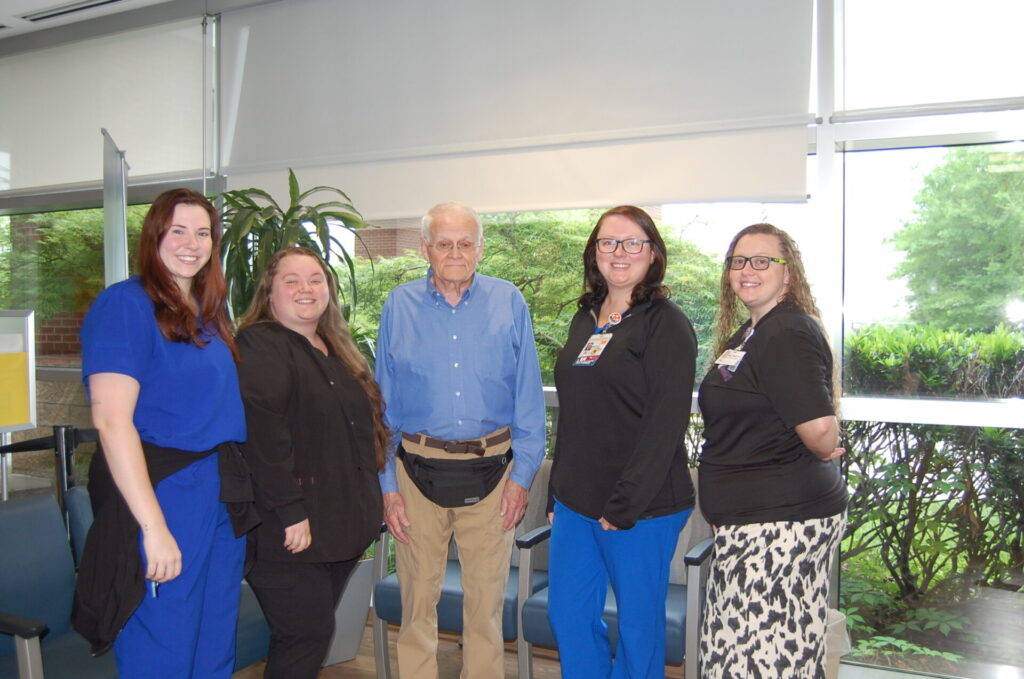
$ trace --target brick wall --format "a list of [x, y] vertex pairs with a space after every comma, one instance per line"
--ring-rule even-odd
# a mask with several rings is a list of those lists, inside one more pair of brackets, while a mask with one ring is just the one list
[[44, 321], [38, 322], [36, 344], [38, 355], [79, 354], [81, 350], [79, 339], [79, 331], [85, 315], [85, 311], [61, 312]]
[[408, 250], [418, 252], [420, 248], [420, 228], [418, 219], [399, 219], [395, 220], [385, 220], [357, 232], [363, 243], [356, 241], [356, 252], [357, 256], [367, 257], [375, 260], [384, 257], [391, 257], [404, 254]]

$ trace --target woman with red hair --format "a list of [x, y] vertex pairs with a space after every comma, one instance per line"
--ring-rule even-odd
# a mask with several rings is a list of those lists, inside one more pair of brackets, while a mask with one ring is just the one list
[[121, 677], [231, 677], [234, 663], [235, 633], [245, 540], [235, 537], [221, 494], [217, 449], [223, 443], [245, 441], [246, 428], [235, 363], [236, 352], [225, 313], [226, 286], [219, 259], [220, 223], [215, 209], [204, 196], [184, 188], [161, 193], [144, 219], [138, 254], [138, 275], [107, 288], [94, 302], [82, 326], [83, 374], [101, 447], [92, 461], [89, 486], [96, 518], [86, 545], [76, 599], [75, 625], [99, 650], [113, 644]]

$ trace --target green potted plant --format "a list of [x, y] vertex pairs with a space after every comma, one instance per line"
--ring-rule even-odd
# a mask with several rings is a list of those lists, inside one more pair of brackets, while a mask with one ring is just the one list
[[[225, 273], [229, 287], [229, 308], [233, 317], [239, 317], [248, 307], [263, 269], [273, 254], [285, 247], [300, 245], [315, 251], [333, 268], [348, 271], [343, 285], [339, 279], [338, 293], [344, 301], [356, 302], [356, 284], [352, 257], [331, 233], [332, 226], [348, 229], [359, 239], [357, 229], [365, 227], [366, 223], [343, 190], [326, 186], [316, 186], [301, 192], [293, 169], [289, 169], [289, 206], [283, 207], [266, 191], [255, 188], [231, 190], [220, 195], [224, 205], [222, 215], [224, 230], [222, 243]], [[325, 194], [317, 203], [308, 199], [316, 193]]]

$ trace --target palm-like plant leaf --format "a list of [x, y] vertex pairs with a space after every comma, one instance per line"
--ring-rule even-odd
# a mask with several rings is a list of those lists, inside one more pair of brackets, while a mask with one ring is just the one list
[[[344, 281], [339, 280], [337, 294], [355, 304], [357, 297], [354, 262], [339, 240], [331, 234], [331, 226], [340, 226], [352, 232], [361, 243], [357, 230], [367, 225], [344, 191], [330, 186], [318, 186], [302, 191], [293, 170], [289, 169], [289, 203], [286, 210], [266, 191], [255, 188], [228, 191], [221, 195], [223, 202], [222, 220], [225, 226], [222, 242], [225, 274], [228, 280], [230, 312], [236, 317], [242, 314], [251, 301], [258, 280], [270, 259], [276, 252], [288, 246], [301, 245], [315, 251], [332, 267], [339, 263], [344, 264]], [[334, 194], [333, 198], [310, 204], [304, 202], [311, 196], [318, 193]]]

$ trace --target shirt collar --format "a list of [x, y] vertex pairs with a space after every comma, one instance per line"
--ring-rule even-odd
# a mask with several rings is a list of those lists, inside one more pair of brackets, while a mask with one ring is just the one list
[[[432, 280], [434, 271], [432, 267], [428, 267], [425, 279], [425, 291], [427, 300], [437, 305], [443, 304], [450, 307], [443, 294], [438, 291]], [[474, 292], [478, 287], [480, 275], [478, 271], [475, 271], [472, 278], [470, 285], [462, 294], [458, 306], [468, 303], [472, 297]]]

